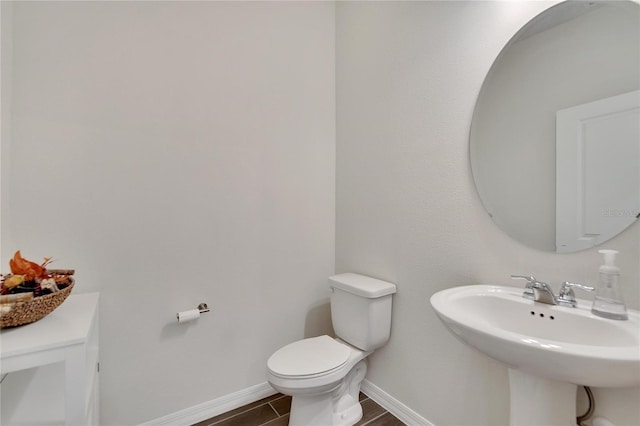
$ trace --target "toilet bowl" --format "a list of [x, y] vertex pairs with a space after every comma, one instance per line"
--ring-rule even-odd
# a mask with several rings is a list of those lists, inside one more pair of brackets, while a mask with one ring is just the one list
[[267, 374], [269, 383], [281, 393], [293, 396], [289, 425], [347, 426], [355, 424], [362, 416], [362, 410], [359, 401], [360, 386], [366, 374], [366, 358], [371, 352], [362, 351], [337, 339], [325, 335], [294, 342], [275, 352], [267, 362], [268, 370]]
[[359, 402], [360, 387], [367, 370], [366, 357], [376, 349], [387, 343], [390, 333], [392, 295], [397, 291], [394, 284], [352, 273], [346, 273], [330, 277], [332, 323], [336, 333], [336, 339], [326, 335], [304, 339], [291, 343], [276, 351], [267, 361], [267, 379], [273, 388], [284, 394], [292, 396], [289, 425], [296, 426], [352, 426], [362, 418], [362, 408]]

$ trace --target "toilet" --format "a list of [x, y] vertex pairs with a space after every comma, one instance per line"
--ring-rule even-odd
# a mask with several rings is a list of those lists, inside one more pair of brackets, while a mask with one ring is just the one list
[[332, 322], [336, 336], [335, 338], [326, 335], [300, 340], [289, 344], [276, 351], [267, 361], [267, 378], [272, 387], [284, 394], [292, 396], [289, 425], [296, 426], [350, 426], [362, 419], [362, 408], [359, 402], [360, 387], [367, 370], [366, 357], [376, 349], [386, 344], [390, 335], [392, 296], [397, 290], [394, 284], [354, 273], [344, 273], [330, 277]]

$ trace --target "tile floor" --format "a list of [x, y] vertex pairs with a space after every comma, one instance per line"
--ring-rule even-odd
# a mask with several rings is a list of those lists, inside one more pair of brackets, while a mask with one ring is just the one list
[[[200, 422], [192, 426], [287, 426], [289, 418], [289, 413], [292, 397], [280, 394], [276, 394], [228, 412]], [[363, 409], [363, 417], [355, 426], [404, 426], [404, 424], [364, 394], [360, 393], [360, 399]]]

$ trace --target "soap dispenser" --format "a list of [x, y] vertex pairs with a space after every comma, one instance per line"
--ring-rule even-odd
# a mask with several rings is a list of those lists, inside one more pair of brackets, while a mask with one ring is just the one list
[[599, 269], [599, 283], [596, 289], [596, 294], [591, 311], [594, 314], [605, 318], [619, 320], [627, 320], [628, 316], [619, 284], [620, 270], [615, 265], [615, 255], [619, 252], [615, 250], [599, 250], [599, 253], [604, 254], [604, 263]]

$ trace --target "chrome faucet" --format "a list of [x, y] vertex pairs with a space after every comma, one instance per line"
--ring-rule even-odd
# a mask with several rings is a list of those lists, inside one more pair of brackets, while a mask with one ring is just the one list
[[511, 279], [523, 279], [527, 281], [523, 295], [524, 298], [530, 299], [539, 302], [554, 305], [558, 304], [552, 290], [548, 284], [537, 280], [534, 276], [525, 276], [511, 275]]
[[522, 279], [526, 281], [525, 289], [523, 293], [523, 297], [537, 302], [555, 305], [568, 305], [572, 307], [577, 307], [577, 303], [573, 289], [576, 288], [587, 291], [595, 291], [594, 287], [568, 282], [563, 283], [558, 296], [554, 296], [553, 291], [550, 286], [546, 283], [539, 281], [534, 276], [527, 276], [511, 275], [511, 279]]

